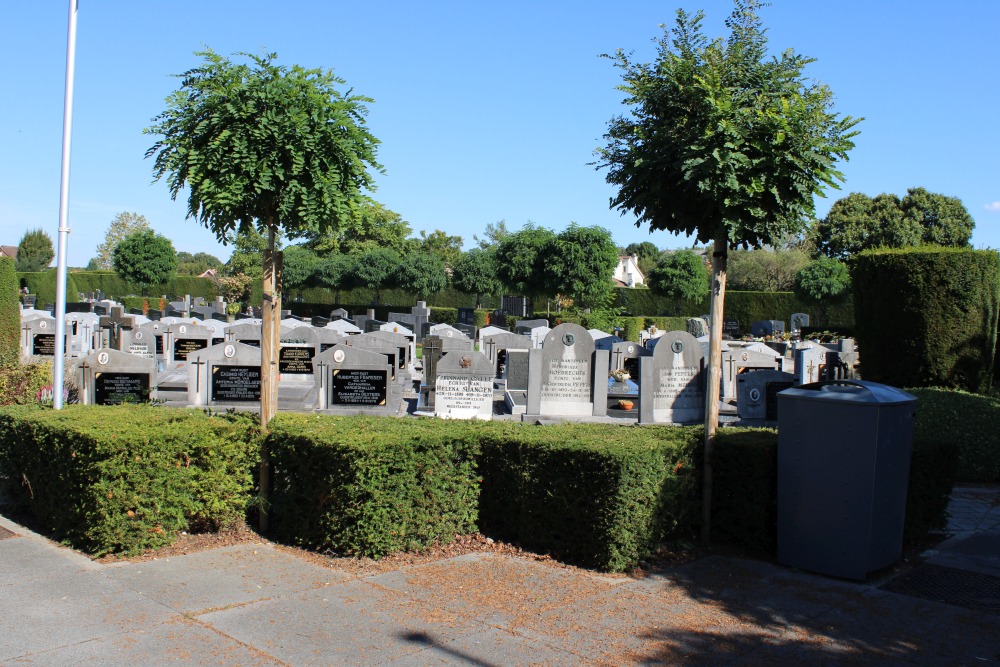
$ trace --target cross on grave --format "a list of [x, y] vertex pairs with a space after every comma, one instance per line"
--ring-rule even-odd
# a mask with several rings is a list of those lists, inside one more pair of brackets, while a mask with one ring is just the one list
[[436, 365], [442, 354], [443, 344], [439, 337], [435, 336], [429, 336], [424, 339], [423, 347], [424, 371], [424, 383], [430, 383], [436, 375]]
[[613, 366], [616, 370], [622, 368], [622, 357], [624, 356], [624, 352], [619, 348], [614, 349], [612, 353], [615, 357]]
[[109, 345], [116, 349], [120, 348], [118, 337], [120, 328], [126, 328], [130, 329], [134, 328], [135, 322], [134, 316], [131, 315], [125, 316], [123, 307], [116, 306], [111, 309], [111, 315], [101, 315], [99, 322], [99, 328], [109, 330]]
[[811, 359], [806, 367], [806, 369], [808, 374], [808, 378], [811, 380], [813, 377], [813, 372], [816, 367], [814, 363]]
[[485, 342], [485, 346], [487, 347], [487, 357], [491, 359], [495, 359], [494, 348], [497, 346], [494, 340], [490, 339]]
[[196, 392], [200, 391], [200, 387], [201, 367], [207, 364], [207, 362], [202, 360], [199, 358], [190, 362], [195, 367], [195, 390]]
[[86, 372], [92, 367], [85, 361], [81, 364], [81, 368], [83, 372], [82, 375], [81, 390], [84, 395], [87, 391], [87, 378], [89, 374]]
[[317, 364], [318, 371], [319, 375], [319, 381], [320, 385], [319, 389], [321, 393], [326, 391], [326, 373], [325, 371], [328, 365], [321, 357]]

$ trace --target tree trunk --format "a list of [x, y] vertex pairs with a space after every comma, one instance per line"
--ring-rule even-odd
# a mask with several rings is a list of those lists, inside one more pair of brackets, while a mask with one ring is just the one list
[[[263, 252], [262, 317], [261, 352], [262, 356], [260, 420], [262, 432], [266, 435], [268, 424], [276, 412], [278, 378], [277, 377], [278, 345], [280, 344], [280, 295], [278, 291], [279, 261], [275, 252], [274, 220], [270, 217], [267, 221], [269, 229], [268, 248]], [[262, 437], [259, 477], [260, 506], [259, 511], [259, 529], [265, 533], [269, 528], [268, 499], [270, 480], [270, 468], [269, 453]]]
[[728, 240], [725, 231], [721, 231], [715, 239], [712, 260], [712, 280], [709, 360], [706, 393], [704, 458], [703, 469], [703, 490], [701, 542], [707, 546], [710, 540], [712, 495], [713, 491], [713, 462], [715, 435], [718, 425], [721, 376], [721, 355], [724, 305], [727, 265]]

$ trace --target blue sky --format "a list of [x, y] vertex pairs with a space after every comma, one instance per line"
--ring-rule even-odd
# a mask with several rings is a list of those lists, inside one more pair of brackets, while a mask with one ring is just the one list
[[[165, 183], [152, 184], [152, 162], [143, 157], [154, 138], [141, 134], [179, 83], [174, 76], [199, 62], [192, 52], [207, 46], [223, 54], [264, 49], [279, 53], [279, 63], [334, 69], [355, 91], [374, 98], [367, 124], [382, 143], [378, 158], [385, 167], [375, 198], [404, 217], [415, 231], [440, 229], [464, 237], [467, 249], [488, 224], [502, 219], [515, 230], [528, 221], [560, 231], [572, 222], [609, 228], [618, 244], [649, 240], [661, 247], [689, 246], [686, 238], [639, 228], [607, 206], [614, 191], [590, 163], [611, 117], [622, 111], [618, 72], [600, 54], [623, 48], [642, 60], [653, 60], [660, 24], [672, 24], [677, 7], [706, 10], [705, 32], [724, 36], [730, 1], [672, 2], [429, 2], [265, 0], [154, 3], [118, 0], [79, 0], [68, 259], [71, 267], [87, 264], [117, 211], [140, 212], [180, 250], [230, 256], [211, 233], [185, 217], [184, 201], [171, 202]], [[960, 198], [976, 220], [974, 246], [1000, 248], [1000, 52], [996, 47], [1000, 1], [966, 0], [944, 4], [926, 1], [776, 0], [761, 12], [775, 53], [790, 48], [817, 59], [806, 73], [832, 87], [840, 114], [865, 117], [851, 160], [841, 165], [847, 182], [816, 203], [819, 216], [848, 192], [903, 194], [915, 185]], [[63, 0], [9, 3], [0, 30], [8, 56], [0, 125], [0, 243], [15, 245], [27, 229], [40, 227], [57, 237], [62, 118], [68, 6]]]

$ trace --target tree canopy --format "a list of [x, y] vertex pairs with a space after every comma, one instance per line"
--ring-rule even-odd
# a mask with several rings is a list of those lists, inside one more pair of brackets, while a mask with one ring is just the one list
[[555, 293], [570, 296], [579, 307], [595, 308], [609, 305], [613, 287], [611, 278], [619, 257], [618, 250], [609, 231], [597, 226], [586, 227], [571, 223], [565, 230], [549, 240], [543, 252], [544, 264], [543, 276], [546, 287]]
[[318, 257], [310, 248], [300, 245], [292, 245], [283, 249], [283, 282], [286, 289], [300, 289], [312, 286], [315, 281], [315, 276], [320, 261]]
[[975, 224], [973, 219], [959, 199], [929, 192], [923, 188], [910, 188], [902, 199], [893, 194], [885, 193], [872, 197], [859, 193], [852, 193], [834, 203], [826, 216], [816, 224], [815, 235], [818, 253], [830, 257], [845, 259], [864, 250], [882, 247], [899, 248], [930, 244], [935, 245], [959, 247], [968, 246]]
[[410, 238], [412, 230], [408, 222], [399, 214], [368, 198], [359, 199], [350, 216], [338, 229], [328, 229], [321, 233], [307, 235], [311, 247], [321, 256], [339, 253], [343, 254], [360, 255], [379, 247], [391, 249], [401, 256], [405, 256], [420, 246], [418, 241]]
[[786, 249], [764, 248], [749, 250], [737, 250], [729, 252], [727, 286], [731, 289], [753, 291], [787, 291], [793, 288], [797, 272], [811, 260], [809, 254], [805, 249], [795, 247]]
[[516, 293], [535, 298], [555, 292], [544, 284], [546, 253], [548, 245], [556, 236], [552, 230], [528, 222], [521, 230], [508, 234], [500, 239], [495, 248], [498, 277], [507, 288]]
[[346, 82], [328, 70], [275, 65], [276, 54], [236, 54], [248, 62], [235, 63], [209, 49], [195, 54], [203, 58], [202, 64], [180, 75], [182, 87], [167, 98], [167, 108], [145, 132], [160, 137], [145, 154], [154, 158], [154, 178], [166, 178], [173, 199], [188, 188], [188, 217], [196, 219], [212, 231], [223, 244], [243, 225], [255, 225], [261, 231], [282, 229], [289, 238], [335, 230], [350, 220], [358, 198], [375, 187], [369, 169], [382, 170], [376, 159], [377, 141], [364, 124], [370, 98], [339, 90]]
[[821, 257], [804, 266], [798, 272], [795, 278], [795, 292], [801, 299], [813, 302], [834, 301], [842, 299], [851, 291], [851, 280], [850, 273], [846, 264], [834, 258]]
[[429, 234], [424, 231], [420, 231], [420, 248], [422, 252], [433, 254], [440, 258], [449, 269], [453, 269], [462, 253], [463, 237], [450, 235], [441, 230], [435, 230]]
[[426, 252], [414, 252], [403, 258], [396, 269], [394, 284], [415, 294], [421, 299], [425, 300], [430, 295], [447, 288], [447, 277], [445, 263], [439, 255]]
[[657, 293], [671, 298], [692, 300], [704, 298], [709, 293], [709, 273], [704, 257], [691, 250], [678, 250], [664, 254], [648, 277], [650, 289]]
[[675, 25], [659, 39], [657, 61], [651, 64], [636, 63], [621, 49], [611, 57], [624, 76], [621, 88], [631, 112], [610, 120], [606, 146], [597, 150], [597, 168], [608, 168], [607, 181], [619, 189], [610, 206], [637, 215], [636, 226], [691, 235], [704, 244], [721, 239], [730, 247], [768, 245], [781, 235], [796, 231], [814, 212], [813, 197], [843, 178], [833, 165], [851, 150], [858, 120], [833, 113], [833, 94], [827, 86], [809, 80], [802, 71], [813, 60], [789, 50], [774, 58], [767, 56], [767, 38], [757, 13], [762, 3], [757, 0], [739, 0], [726, 23], [731, 32], [728, 39], [709, 40], [702, 31], [703, 12], [692, 15], [678, 9]]
[[199, 252], [194, 254], [180, 250], [177, 254], [178, 263], [177, 268], [177, 274], [183, 276], [196, 276], [200, 275], [209, 269], [214, 269], [219, 270], [223, 268], [223, 262], [213, 255], [203, 252]]
[[115, 272], [127, 280], [140, 285], [145, 289], [151, 285], [165, 282], [173, 276], [177, 265], [177, 254], [170, 240], [150, 229], [146, 229], [132, 234], [121, 240], [114, 249], [112, 261]]
[[476, 247], [462, 254], [453, 269], [453, 285], [463, 291], [474, 294], [476, 298], [476, 309], [482, 306], [482, 296], [491, 294], [499, 295], [504, 287], [499, 278], [496, 257], [492, 250]]
[[356, 257], [354, 275], [357, 285], [374, 290], [376, 305], [380, 300], [380, 291], [395, 285], [396, 270], [400, 263], [400, 256], [393, 249], [376, 247]]
[[118, 243], [128, 236], [136, 232], [148, 230], [150, 225], [147, 219], [141, 214], [126, 211], [116, 214], [106, 231], [104, 241], [96, 248], [96, 256], [92, 261], [95, 270], [105, 270], [109, 271], [113, 269], [113, 252]]
[[645, 241], [640, 243], [631, 243], [622, 250], [625, 255], [637, 255], [638, 259], [638, 265], [643, 274], [648, 277], [650, 273], [656, 266], [662, 253], [656, 245], [649, 241]]
[[17, 251], [16, 266], [16, 271], [27, 272], [43, 271], [48, 267], [55, 255], [51, 238], [42, 228], [26, 231], [20, 240]]

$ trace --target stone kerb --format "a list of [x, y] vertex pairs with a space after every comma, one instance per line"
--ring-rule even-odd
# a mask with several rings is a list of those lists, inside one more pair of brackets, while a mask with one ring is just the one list
[[188, 404], [197, 407], [231, 406], [246, 407], [253, 403], [259, 408], [261, 389], [261, 349], [237, 342], [233, 343], [221, 343], [193, 353], [189, 356], [187, 364], [188, 380]]
[[588, 331], [578, 324], [565, 323], [553, 328], [546, 337], [542, 349], [532, 349], [529, 353], [529, 380], [527, 409], [524, 419], [532, 419], [538, 417], [574, 417], [603, 416], [607, 414], [607, 382], [608, 352], [596, 350], [594, 341]]
[[90, 405], [115, 405], [125, 403], [146, 403], [156, 398], [157, 374], [156, 361], [151, 357], [144, 357], [129, 353], [110, 349], [102, 349], [82, 358], [76, 366], [80, 389], [79, 393], [80, 403]]
[[390, 416], [399, 414], [402, 403], [401, 387], [392, 380], [393, 366], [384, 354], [340, 343], [333, 346], [317, 356], [316, 394], [317, 398], [315, 409], [318, 413], [343, 415], [368, 414]]
[[695, 423], [703, 420], [705, 407], [705, 359], [698, 339], [686, 332], [671, 331], [659, 338], [651, 356], [640, 360], [640, 414], [639, 423]]
[[438, 364], [435, 382], [435, 395], [434, 412], [435, 416], [448, 419], [469, 419], [492, 420], [494, 391], [493, 378], [493, 364], [480, 352], [467, 351], [446, 353]]

